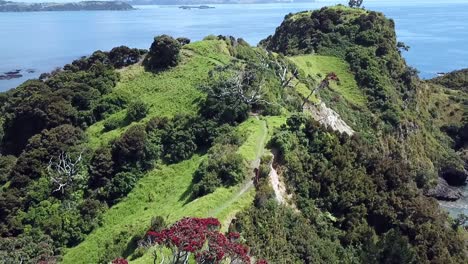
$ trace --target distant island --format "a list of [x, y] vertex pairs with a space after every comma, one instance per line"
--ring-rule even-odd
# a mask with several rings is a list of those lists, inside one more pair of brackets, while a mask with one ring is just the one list
[[128, 3], [135, 5], [192, 5], [196, 5], [219, 4], [251, 4], [272, 3], [282, 3], [303, 2], [305, 1], [310, 2], [314, 2], [314, 0], [124, 0]]
[[201, 6], [181, 6], [178, 8], [187, 10], [196, 9], [214, 9], [215, 7], [203, 5], [199, 5]]
[[50, 11], [77, 11], [96, 10], [94, 11], [103, 10], [110, 10], [114, 11], [133, 10], [134, 8], [129, 4], [125, 2], [121, 1], [87, 1], [68, 3], [26, 3], [20, 2], [4, 1], [0, 0], [0, 12], [27, 12]]

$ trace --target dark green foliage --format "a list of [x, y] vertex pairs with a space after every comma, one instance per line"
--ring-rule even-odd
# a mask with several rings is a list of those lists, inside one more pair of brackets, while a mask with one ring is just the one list
[[191, 127], [192, 122], [189, 122], [190, 118], [185, 116], [176, 116], [171, 122], [167, 123], [165, 127], [161, 138], [161, 142], [163, 146], [164, 159], [169, 162], [174, 163], [179, 161], [184, 160], [192, 156], [195, 152], [197, 148], [195, 134]]
[[189, 38], [183, 37], [179, 37], [178, 39], [177, 37], [177, 41], [183, 46], [189, 44], [190, 44], [191, 40]]
[[75, 109], [72, 108], [71, 103], [61, 96], [55, 93], [45, 84], [39, 81], [29, 81], [24, 84], [15, 90], [9, 98], [10, 105], [5, 110], [6, 118], [4, 124], [4, 134], [2, 148], [3, 153], [18, 155], [26, 145], [29, 138], [43, 130], [49, 128], [62, 124], [70, 124], [76, 121], [77, 114]]
[[89, 169], [89, 175], [90, 173], [89, 182], [89, 186], [91, 189], [95, 189], [106, 186], [108, 184], [115, 173], [115, 164], [113, 160], [112, 153], [112, 149], [106, 146], [97, 149], [94, 154], [90, 162]]
[[147, 153], [145, 145], [149, 145], [146, 138], [146, 133], [143, 126], [136, 126], [130, 128], [124, 135], [114, 143], [114, 148], [106, 147], [102, 147], [96, 150], [90, 162], [89, 171], [90, 175], [88, 185], [92, 192], [98, 199], [111, 205], [117, 202], [131, 191], [141, 176], [141, 171], [150, 168], [152, 163], [156, 158]]
[[119, 172], [112, 177], [110, 184], [105, 187], [108, 187], [103, 189], [106, 194], [106, 198], [115, 203], [120, 199], [130, 192], [136, 184], [141, 175], [135, 172]]
[[233, 186], [242, 182], [248, 174], [242, 156], [236, 152], [237, 150], [237, 146], [229, 145], [215, 145], [210, 149], [208, 157], [199, 167], [195, 173], [194, 178], [194, 184], [192, 189], [194, 197], [199, 197], [214, 192], [219, 187], [224, 186], [226, 187]]
[[0, 238], [0, 261], [3, 263], [47, 263], [54, 263], [58, 259], [55, 255], [54, 249], [52, 245], [53, 240], [49, 237], [44, 235], [36, 237], [32, 237], [31, 235], [22, 235], [17, 237], [5, 238], [4, 237]]
[[137, 165], [139, 162], [145, 158], [145, 145], [147, 137], [147, 134], [144, 126], [140, 125], [136, 125], [129, 128], [113, 145], [113, 156], [116, 163], [119, 167], [133, 166]]
[[[237, 97], [234, 95], [228, 96], [224, 96], [221, 100], [215, 95], [208, 94], [208, 96], [202, 105], [201, 114], [206, 118], [210, 119], [219, 120], [219, 122], [226, 123], [230, 124], [239, 123], [247, 119], [250, 106], [244, 103], [238, 101]], [[212, 93], [219, 93], [222, 91], [219, 91], [214, 88]]]
[[383, 236], [377, 245], [378, 251], [379, 249], [377, 262], [383, 264], [404, 263], [411, 264], [416, 262], [415, 252], [409, 244], [407, 238], [403, 236], [397, 231], [392, 229]]
[[181, 45], [178, 41], [171, 37], [167, 35], [161, 35], [154, 38], [154, 41], [151, 46], [148, 54], [144, 62], [145, 67], [149, 70], [161, 70], [176, 66], [180, 59], [180, 51]]
[[[337, 7], [324, 8], [308, 13], [289, 14], [274, 34], [261, 42], [267, 49], [289, 55], [315, 53], [340, 57], [346, 60], [350, 65], [358, 84], [365, 92], [369, 100], [368, 107], [373, 111], [382, 114], [382, 120], [396, 128], [401, 120], [403, 114], [399, 106], [400, 102], [413, 96], [418, 74], [408, 67], [400, 55], [399, 48], [397, 44], [393, 21], [385, 18], [383, 14], [375, 12], [351, 9], [341, 6]], [[361, 4], [353, 1], [353, 7]]]
[[15, 165], [16, 161], [16, 157], [12, 156], [4, 156], [0, 155], [0, 185], [1, 185], [5, 184], [8, 180], [12, 169]]
[[362, 6], [363, 0], [350, 0], [348, 4], [350, 6], [348, 7], [355, 8], [360, 8]]
[[[290, 191], [295, 194], [294, 199], [297, 206], [306, 217], [314, 219], [317, 208], [324, 212], [329, 212], [336, 219], [333, 223], [334, 227], [343, 232], [339, 236], [342, 246], [357, 246], [362, 249], [367, 263], [417, 263], [436, 262], [440, 263], [463, 262], [464, 257], [459, 235], [448, 228], [446, 215], [440, 215], [438, 204], [422, 195], [416, 188], [413, 181], [416, 173], [400, 154], [401, 148], [392, 145], [388, 155], [377, 146], [368, 144], [356, 137], [351, 138], [330, 132], [308, 119], [300, 129], [296, 122], [288, 121], [293, 126], [285, 126], [273, 136], [271, 146], [279, 150], [279, 161]], [[381, 241], [377, 245], [377, 251], [367, 244], [375, 232]]]
[[456, 125], [450, 125], [444, 126], [440, 129], [452, 138], [454, 142], [453, 148], [456, 150], [460, 150], [462, 148], [467, 148], [468, 146], [468, 122], [466, 121], [465, 120], [464, 124]]
[[451, 89], [461, 90], [467, 92], [468, 90], [468, 69], [464, 69], [462, 70], [456, 71], [443, 75], [443, 76], [432, 79], [431, 82], [436, 83], [442, 85]]
[[[238, 214], [230, 228], [242, 233], [252, 250], [251, 254], [266, 259], [272, 263], [357, 263], [358, 259], [353, 253], [351, 249], [345, 250], [336, 238], [336, 234], [329, 230], [325, 223], [315, 225], [310, 221], [300, 214], [294, 212], [293, 209], [277, 205], [275, 200], [271, 199], [259, 206], [252, 208], [245, 212]], [[255, 200], [261, 200], [257, 196]], [[264, 185], [270, 184], [266, 182]]]
[[151, 136], [150, 140], [155, 143], [152, 151], [160, 153], [162, 149], [163, 159], [171, 164], [189, 158], [198, 150], [207, 150], [219, 133], [218, 125], [214, 122], [200, 117], [196, 117], [181, 115], [179, 115], [169, 120], [167, 119], [154, 118], [148, 123], [147, 128]]
[[138, 121], [144, 118], [148, 114], [149, 110], [149, 106], [141, 100], [137, 100], [130, 103], [127, 109], [127, 113], [126, 117], [128, 122]]
[[141, 56], [140, 50], [136, 49], [131, 49], [125, 46], [119, 46], [121, 47], [116, 47], [114, 48], [110, 51], [108, 56], [111, 64], [116, 68], [120, 68], [128, 66], [136, 63], [140, 60], [140, 56]]
[[3, 209], [0, 215], [0, 229], [2, 233], [21, 232], [23, 226], [14, 218], [16, 213], [20, 210], [27, 211], [29, 206], [37, 201], [34, 196], [36, 195], [45, 198], [52, 193], [53, 188], [49, 184], [49, 178], [45, 175], [46, 168], [51, 158], [55, 158], [60, 154], [65, 152], [74, 155], [84, 150], [78, 147], [84, 140], [84, 136], [81, 130], [70, 125], [62, 125], [50, 130], [46, 130], [30, 139], [28, 144], [17, 160], [9, 175], [10, 184], [8, 189], [0, 194], [0, 203]]
[[8, 102], [2, 110], [4, 115], [2, 144], [1, 145], [2, 153], [19, 155], [26, 145], [29, 138], [45, 129], [49, 129], [64, 124], [71, 124], [75, 126], [86, 127], [101, 119], [103, 114], [110, 111], [104, 108], [113, 108], [110, 102], [107, 107], [99, 106], [98, 101], [113, 88], [118, 80], [118, 74], [113, 70], [106, 53], [98, 51], [89, 57], [85, 57], [66, 66], [61, 70], [53, 71], [44, 81], [36, 80], [28, 81], [6, 95], [5, 101]]

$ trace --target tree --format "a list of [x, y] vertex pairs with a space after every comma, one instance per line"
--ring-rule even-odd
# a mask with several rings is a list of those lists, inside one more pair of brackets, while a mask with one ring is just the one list
[[74, 189], [79, 181], [83, 180], [82, 168], [81, 164], [82, 160], [82, 153], [77, 158], [73, 159], [67, 153], [61, 152], [57, 158], [52, 157], [49, 162], [47, 169], [50, 179], [53, 185], [57, 187], [53, 192], [60, 192], [64, 194], [66, 189]]
[[113, 154], [114, 160], [118, 165], [122, 167], [126, 165], [138, 165], [138, 163], [144, 159], [145, 155], [145, 147], [147, 140], [147, 134], [144, 126], [137, 125], [131, 127], [114, 143], [113, 150]]
[[111, 63], [115, 68], [120, 68], [134, 64], [138, 62], [140, 58], [140, 51], [137, 49], [131, 49], [126, 46], [120, 46], [114, 48], [110, 51], [108, 56]]
[[397, 41], [397, 48], [401, 50], [408, 51], [409, 51], [410, 47], [403, 42], [399, 41], [398, 43]]
[[348, 7], [355, 8], [360, 8], [362, 6], [363, 0], [350, 0], [348, 4], [350, 6]]
[[140, 100], [136, 100], [138, 101], [131, 102], [127, 110], [127, 120], [130, 122], [137, 121], [143, 119], [148, 114], [149, 110], [149, 106], [144, 102]]
[[[148, 231], [146, 236], [147, 246], [150, 247], [156, 245], [159, 252], [154, 254], [155, 260], [159, 257], [161, 258], [160, 263], [181, 264], [186, 264], [193, 253], [196, 263], [220, 263], [224, 260], [228, 260], [232, 263], [246, 264], [250, 263], [249, 250], [245, 245], [239, 243], [240, 233], [230, 233], [225, 235], [220, 232], [221, 224], [216, 218], [184, 218], [168, 228], [160, 231]], [[163, 248], [169, 248], [173, 256], [167, 259], [163, 252]]]
[[237, 153], [237, 146], [225, 145], [216, 144], [210, 151], [209, 156], [199, 167], [195, 173], [194, 179], [195, 183], [193, 187], [193, 193], [196, 197], [208, 194], [214, 192], [218, 187], [225, 186], [233, 186], [243, 181], [248, 173], [247, 173], [245, 164], [241, 155]]
[[181, 44], [175, 39], [167, 35], [162, 35], [154, 38], [154, 41], [151, 46], [148, 54], [145, 60], [144, 64], [148, 70], [160, 70], [165, 69], [176, 66], [180, 59], [180, 54]]
[[183, 37], [179, 37], [178, 39], [177, 37], [177, 41], [183, 46], [189, 44], [190, 44], [191, 40], [189, 38]]

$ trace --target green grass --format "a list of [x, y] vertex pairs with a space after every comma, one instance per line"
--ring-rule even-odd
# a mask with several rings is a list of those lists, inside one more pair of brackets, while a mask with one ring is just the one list
[[[112, 92], [130, 101], [138, 99], [143, 101], [150, 106], [149, 114], [144, 121], [156, 116], [166, 116], [170, 117], [179, 114], [189, 114], [198, 111], [197, 102], [204, 96], [198, 88], [207, 81], [209, 71], [218, 65], [228, 63], [231, 58], [225, 42], [217, 40], [210, 40], [186, 45], [182, 51], [182, 61], [178, 66], [172, 69], [158, 73], [153, 73], [145, 71], [141, 65], [134, 65], [121, 71], [121, 80]], [[104, 144], [121, 134], [128, 127], [122, 127], [113, 131], [103, 132], [104, 120], [95, 124], [87, 129], [87, 133], [89, 138], [91, 147], [95, 148], [102, 144]], [[109, 117], [110, 118], [121, 118], [125, 116], [126, 109]]]
[[[223, 224], [223, 230], [227, 230], [228, 224], [235, 214], [251, 205], [255, 192], [253, 187], [245, 184], [229, 188], [219, 188], [213, 193], [192, 201], [189, 200], [189, 194], [194, 173], [205, 156], [194, 156], [189, 160], [170, 166], [163, 165], [144, 176], [125, 199], [104, 213], [102, 225], [95, 230], [78, 246], [67, 251], [64, 257], [63, 263], [96, 263], [107, 251], [106, 245], [112, 245], [118, 243], [129, 246], [132, 237], [143, 234], [149, 226], [152, 217], [159, 215], [165, 217], [168, 223], [172, 223], [185, 216], [200, 217], [206, 217], [210, 216], [218, 218]], [[238, 149], [248, 163], [256, 159], [262, 154], [267, 134], [266, 121], [252, 118], [239, 125], [239, 130], [246, 134], [248, 140]], [[149, 258], [148, 253], [141, 259], [136, 259], [134, 263], [138, 263]], [[116, 242], [116, 238], [120, 239], [123, 235], [124, 241]]]
[[242, 134], [247, 136], [246, 140], [240, 148], [239, 148], [238, 152], [243, 156], [246, 161], [253, 162], [257, 160], [261, 156], [263, 151], [263, 147], [266, 143], [267, 129], [265, 121], [259, 119], [255, 117], [252, 117], [243, 123], [238, 127], [238, 131]]
[[[289, 57], [296, 65], [308, 75], [312, 76], [318, 83], [330, 72], [335, 72], [340, 80], [339, 83], [333, 82], [332, 81], [331, 88], [336, 91], [352, 104], [359, 106], [366, 106], [366, 97], [362, 91], [358, 86], [348, 64], [340, 58], [328, 56], [312, 55], [303, 55], [300, 56]], [[305, 87], [298, 86], [297, 88], [300, 93], [304, 95], [305, 92], [307, 94], [311, 92]]]

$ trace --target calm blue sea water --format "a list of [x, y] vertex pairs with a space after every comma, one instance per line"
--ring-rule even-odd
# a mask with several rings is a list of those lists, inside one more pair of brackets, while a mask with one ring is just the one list
[[[287, 13], [319, 8], [325, 5], [334, 4], [341, 1], [322, 1], [316, 3], [241, 5], [215, 5], [217, 9], [199, 10], [182, 10], [175, 6], [138, 6], [139, 10], [119, 12], [108, 11], [72, 12], [4, 13], [0, 13], [0, 73], [18, 69], [35, 69], [35, 73], [24, 73], [24, 78], [0, 82], [0, 92], [15, 87], [27, 79], [38, 77], [40, 73], [50, 71], [71, 61], [99, 49], [107, 50], [119, 45], [142, 48], [148, 48], [152, 41], [152, 37], [163, 33], [175, 36], [185, 36], [197, 41], [210, 34], [232, 35], [243, 38], [253, 45], [273, 33]], [[381, 0], [367, 4], [367, 8], [383, 12], [396, 21], [398, 39], [411, 46], [411, 51], [404, 53], [409, 64], [418, 69], [422, 78], [431, 78], [438, 72], [445, 72], [468, 67], [468, 2], [463, 0], [456, 3], [443, 2], [435, 3], [430, 0]], [[453, 213], [463, 212], [468, 215], [468, 198], [458, 202], [441, 204]]]
[[[15, 87], [28, 78], [37, 77], [40, 73], [50, 71], [75, 59], [99, 49], [107, 50], [119, 45], [142, 48], [148, 48], [152, 41], [153, 36], [164, 33], [176, 36], [185, 36], [197, 41], [210, 34], [231, 35], [244, 38], [253, 45], [274, 32], [287, 13], [318, 8], [327, 4], [335, 3], [340, 1], [321, 2], [317, 3], [239, 5], [216, 5], [216, 9], [202, 10], [182, 10], [175, 6], [138, 6], [139, 10], [134, 11], [50, 12], [24, 13], [0, 13], [0, 73], [18, 69], [34, 69], [37, 73], [29, 74], [25, 73], [25, 78], [0, 82], [0, 92]], [[382, 1], [368, 3], [367, 8], [382, 11], [396, 21], [398, 38], [411, 46], [411, 51], [404, 54], [410, 64], [420, 70], [422, 77], [427, 78], [434, 76], [438, 72], [444, 72], [468, 67], [468, 3], [446, 3], [440, 4], [421, 1]]]

